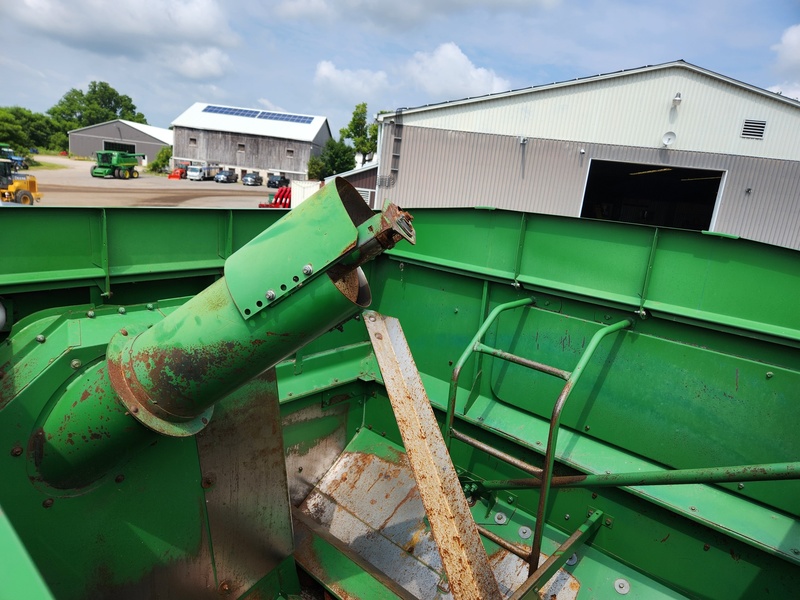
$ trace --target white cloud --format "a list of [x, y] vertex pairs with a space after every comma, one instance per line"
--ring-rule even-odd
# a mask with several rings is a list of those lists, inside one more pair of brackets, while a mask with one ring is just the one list
[[331, 62], [326, 60], [318, 63], [315, 74], [314, 82], [317, 86], [334, 92], [338, 95], [349, 99], [370, 98], [388, 87], [388, 75], [383, 71], [372, 71], [364, 69], [353, 70], [339, 69]]
[[115, 2], [112, 8], [105, 0], [74, 0], [68, 3], [57, 0], [20, 0], [5, 7], [6, 15], [15, 25], [40, 34], [67, 47], [91, 53], [103, 58], [116, 57], [154, 62], [191, 79], [219, 76], [230, 60], [222, 49], [238, 44], [238, 36], [231, 30], [226, 12], [217, 0], [126, 0]]
[[316, 20], [327, 20], [332, 17], [341, 16], [349, 21], [363, 19], [371, 22], [375, 25], [390, 28], [401, 26], [408, 26], [426, 21], [435, 16], [445, 16], [477, 10], [484, 10], [496, 13], [508, 10], [517, 11], [527, 11], [539, 8], [549, 8], [559, 4], [561, 0], [406, 0], [400, 4], [388, 5], [380, 0], [283, 0], [276, 6], [276, 12], [281, 15]]
[[510, 89], [510, 82], [499, 76], [492, 70], [475, 66], [454, 42], [441, 44], [433, 53], [417, 52], [407, 63], [404, 70], [407, 77], [426, 92], [436, 99], [442, 100], [477, 96], [504, 91]]
[[223, 75], [232, 63], [227, 54], [215, 47], [199, 48], [185, 44], [177, 47], [165, 47], [166, 55], [160, 59], [166, 68], [189, 79], [196, 80], [203, 80], [217, 78]]
[[783, 32], [780, 43], [772, 46], [772, 50], [777, 53], [777, 66], [780, 71], [792, 77], [796, 77], [800, 78], [800, 23], [790, 27]]
[[780, 84], [768, 87], [768, 90], [796, 100], [800, 100], [800, 81], [787, 82], [787, 81]]

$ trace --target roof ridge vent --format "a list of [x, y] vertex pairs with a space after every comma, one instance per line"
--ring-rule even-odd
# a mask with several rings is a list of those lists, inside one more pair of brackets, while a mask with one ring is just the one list
[[766, 126], [766, 121], [747, 119], [744, 122], [741, 134], [741, 137], [751, 139], [763, 139]]

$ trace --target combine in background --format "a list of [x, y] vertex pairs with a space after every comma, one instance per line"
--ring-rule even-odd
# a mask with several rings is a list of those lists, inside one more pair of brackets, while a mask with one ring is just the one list
[[146, 156], [141, 153], [130, 153], [118, 151], [98, 151], [96, 154], [96, 165], [92, 167], [90, 172], [93, 177], [106, 177], [111, 176], [122, 179], [139, 178], [139, 172], [134, 168], [139, 165], [139, 159]]

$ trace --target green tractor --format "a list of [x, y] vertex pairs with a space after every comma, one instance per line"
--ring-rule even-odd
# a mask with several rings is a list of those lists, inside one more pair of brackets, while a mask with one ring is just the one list
[[119, 151], [98, 151], [96, 154], [96, 164], [91, 168], [90, 172], [93, 177], [106, 177], [111, 176], [122, 179], [139, 178], [139, 172], [134, 168], [139, 165], [139, 158], [146, 156], [141, 153], [131, 153]]

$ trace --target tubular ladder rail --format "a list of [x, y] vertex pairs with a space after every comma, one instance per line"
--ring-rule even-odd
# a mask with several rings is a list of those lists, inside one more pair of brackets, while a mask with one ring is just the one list
[[[494, 322], [502, 312], [534, 304], [535, 298], [525, 298], [496, 306], [487, 317], [454, 367], [449, 388], [444, 440], [449, 449], [451, 439], [455, 439], [509, 464], [533, 476], [527, 479], [475, 482], [475, 489], [480, 491], [540, 488], [531, 553], [523, 552], [483, 527], [477, 526], [480, 534], [529, 562], [529, 577], [511, 598], [516, 600], [537, 592], [565, 563], [575, 548], [586, 542], [602, 523], [602, 511], [591, 512], [585, 522], [539, 567], [538, 563], [541, 550], [547, 504], [551, 488], [558, 487], [614, 486], [612, 487], [708, 483], [731, 481], [755, 481], [800, 479], [800, 462], [673, 470], [662, 472], [643, 472], [553, 477], [555, 454], [562, 410], [573, 389], [600, 343], [605, 337], [632, 326], [632, 319], [625, 319], [603, 327], [594, 334], [573, 371], [567, 371], [506, 352], [483, 344], [481, 340]], [[504, 360], [562, 379], [566, 382], [554, 405], [550, 421], [543, 468], [536, 467], [484, 443], [455, 429], [455, 411], [460, 373], [472, 353], [486, 354]]]

